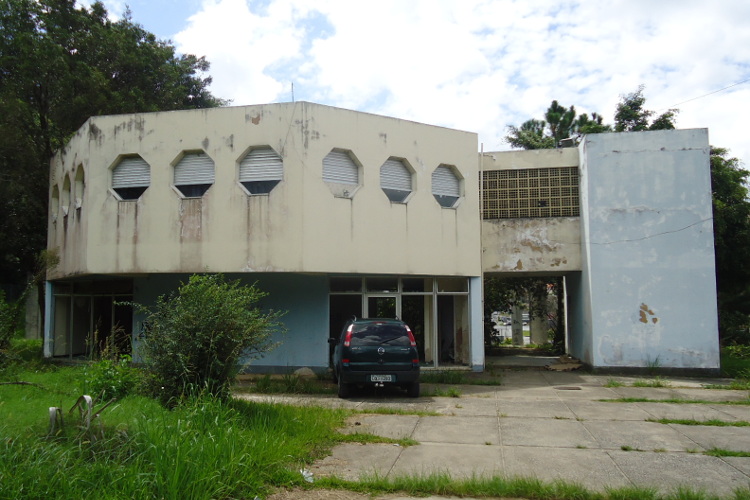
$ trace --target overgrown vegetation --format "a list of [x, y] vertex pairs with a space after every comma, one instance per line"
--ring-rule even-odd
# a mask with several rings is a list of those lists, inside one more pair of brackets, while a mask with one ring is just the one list
[[11, 340], [16, 336], [18, 330], [21, 313], [19, 302], [7, 301], [4, 292], [0, 289], [0, 369], [9, 362]]
[[[0, 498], [77, 498], [84, 492], [88, 498], [249, 498], [268, 493], [270, 487], [301, 485], [304, 481], [298, 470], [325, 452], [338, 438], [335, 428], [342, 425], [347, 412], [340, 410], [295, 407], [222, 400], [206, 397], [184, 399], [181, 405], [169, 410], [150, 398], [133, 395], [126, 397], [104, 411], [96, 424], [101, 427], [94, 442], [76, 426], [76, 413], [67, 413], [86, 385], [83, 368], [64, 367], [45, 372], [28, 371], [20, 374], [21, 378], [35, 385], [0, 385], [0, 440]], [[65, 418], [65, 427], [47, 438], [47, 407], [61, 405]]]
[[[358, 492], [365, 494], [404, 494], [416, 497], [422, 497], [432, 495], [480, 498], [486, 497], [499, 498], [523, 498], [543, 500], [727, 500], [727, 498], [711, 494], [704, 491], [681, 488], [672, 493], [662, 494], [654, 488], [637, 487], [607, 488], [601, 492], [591, 491], [578, 484], [562, 481], [548, 482], [534, 478], [475, 477], [464, 479], [453, 479], [446, 473], [434, 473], [419, 476], [385, 477], [372, 476], [363, 478], [355, 482], [332, 477], [316, 481], [317, 486]], [[750, 489], [744, 488], [736, 491], [729, 499], [746, 500], [750, 494]]]
[[238, 281], [227, 281], [222, 274], [192, 275], [173, 294], [159, 297], [153, 310], [147, 310], [147, 326], [141, 345], [145, 366], [147, 370], [150, 393], [166, 404], [174, 404], [185, 396], [204, 392], [222, 398], [228, 397], [230, 385], [241, 368], [240, 362], [260, 357], [275, 346], [271, 336], [282, 329], [279, 319], [282, 314], [274, 311], [264, 312], [258, 306], [258, 302], [267, 295], [255, 286], [244, 286]]

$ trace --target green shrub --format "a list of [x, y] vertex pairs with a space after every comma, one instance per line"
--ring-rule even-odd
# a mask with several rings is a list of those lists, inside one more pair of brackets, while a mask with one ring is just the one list
[[6, 301], [4, 292], [0, 289], [0, 351], [7, 351], [10, 347], [11, 341], [16, 334], [19, 326], [20, 312], [20, 308], [18, 303]]
[[43, 343], [41, 339], [34, 339], [16, 338], [11, 341], [11, 349], [17, 356], [21, 360], [27, 363], [41, 360], [43, 355], [42, 350]]
[[743, 359], [750, 359], [750, 345], [745, 345], [737, 344], [735, 345], [729, 345], [724, 348], [725, 353], [733, 357]]
[[230, 384], [241, 367], [239, 363], [241, 356], [248, 360], [259, 357], [275, 346], [271, 339], [273, 332], [281, 329], [278, 312], [261, 312], [256, 303], [266, 295], [255, 286], [244, 286], [237, 281], [227, 282], [222, 274], [194, 275], [173, 294], [159, 297], [153, 311], [148, 311], [147, 328], [143, 341], [144, 364], [152, 374], [151, 392], [165, 403], [175, 403], [187, 394], [206, 393], [220, 397], [228, 397]]
[[131, 393], [136, 386], [139, 379], [138, 374], [138, 370], [131, 365], [131, 356], [127, 355], [122, 355], [119, 360], [103, 359], [92, 363], [87, 366], [85, 371], [86, 389], [92, 396], [101, 396], [101, 400], [107, 400], [115, 398], [120, 399]]

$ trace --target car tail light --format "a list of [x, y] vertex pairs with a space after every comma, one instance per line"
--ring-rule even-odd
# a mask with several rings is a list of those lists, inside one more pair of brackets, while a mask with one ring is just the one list
[[348, 366], [350, 362], [351, 361], [347, 358], [343, 358], [342, 360], [342, 364], [345, 366]]
[[346, 347], [349, 347], [351, 343], [353, 325], [350, 325], [347, 330], [345, 336], [343, 345]]
[[416, 347], [416, 343], [415, 338], [412, 332], [408, 326], [405, 327], [412, 347]]

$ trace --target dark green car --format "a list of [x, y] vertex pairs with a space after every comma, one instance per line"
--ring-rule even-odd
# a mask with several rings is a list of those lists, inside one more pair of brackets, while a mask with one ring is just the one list
[[330, 338], [329, 342], [335, 346], [332, 359], [334, 381], [338, 383], [338, 395], [342, 398], [348, 397], [353, 387], [368, 385], [382, 387], [386, 385], [394, 385], [405, 389], [410, 397], [418, 397], [420, 389], [419, 384], [420, 364], [415, 339], [410, 329], [404, 322], [397, 319], [358, 319], [354, 318], [346, 323], [339, 338]]

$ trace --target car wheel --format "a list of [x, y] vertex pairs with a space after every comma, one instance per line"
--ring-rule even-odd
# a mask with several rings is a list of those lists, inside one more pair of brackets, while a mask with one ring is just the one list
[[419, 397], [420, 393], [420, 386], [419, 382], [415, 382], [411, 384], [410, 384], [407, 389], [407, 393], [409, 397], [415, 398]]
[[344, 383], [341, 377], [339, 377], [338, 380], [338, 397], [344, 399], [349, 397], [351, 392], [351, 388], [350, 384]]

